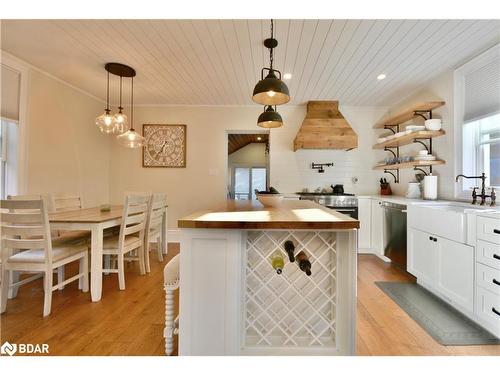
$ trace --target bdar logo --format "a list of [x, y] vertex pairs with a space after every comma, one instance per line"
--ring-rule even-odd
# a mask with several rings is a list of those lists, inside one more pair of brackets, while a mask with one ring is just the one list
[[12, 344], [6, 341], [0, 348], [0, 354], [4, 355], [7, 354], [10, 356], [14, 355], [17, 351], [17, 346], [16, 344]]

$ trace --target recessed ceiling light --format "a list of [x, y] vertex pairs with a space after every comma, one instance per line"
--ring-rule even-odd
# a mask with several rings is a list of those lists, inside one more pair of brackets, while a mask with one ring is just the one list
[[292, 78], [292, 74], [290, 73], [285, 73], [283, 77], [284, 79], [288, 80]]
[[378, 80], [382, 80], [386, 78], [386, 75], [384, 74], [379, 74], [377, 77]]

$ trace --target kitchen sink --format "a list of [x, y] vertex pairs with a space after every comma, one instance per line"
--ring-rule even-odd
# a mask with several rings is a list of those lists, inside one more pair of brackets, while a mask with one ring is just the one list
[[459, 242], [465, 243], [467, 235], [467, 224], [468, 214], [483, 212], [497, 212], [499, 208], [486, 205], [482, 206], [476, 205], [472, 205], [466, 202], [442, 201], [437, 201], [433, 202], [427, 202], [408, 206], [408, 226], [417, 229], [444, 237]]

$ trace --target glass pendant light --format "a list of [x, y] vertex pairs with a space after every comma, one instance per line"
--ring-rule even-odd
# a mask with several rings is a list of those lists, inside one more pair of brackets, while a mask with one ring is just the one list
[[129, 130], [122, 134], [117, 136], [117, 138], [125, 147], [132, 148], [139, 148], [143, 146], [145, 138], [135, 131], [133, 127], [133, 109], [134, 111], [133, 102], [133, 76], [131, 79], [131, 109], [130, 118], [131, 126]]
[[259, 116], [257, 125], [264, 128], [274, 128], [281, 127], [283, 124], [282, 118], [280, 114], [276, 111], [276, 107], [269, 106], [271, 105], [265, 107], [265, 111]]
[[[252, 100], [257, 103], [265, 105], [279, 105], [284, 104], [290, 101], [290, 97], [288, 87], [281, 79], [281, 72], [277, 70], [273, 69], [273, 49], [277, 47], [278, 41], [273, 37], [274, 33], [274, 23], [271, 18], [271, 38], [266, 39], [264, 42], [264, 46], [270, 50], [270, 67], [261, 69], [261, 80], [256, 85], [253, 91]], [[264, 79], [264, 71], [268, 72], [267, 76]]]
[[96, 125], [102, 133], [109, 134], [113, 132], [114, 126], [114, 119], [113, 115], [110, 114], [109, 103], [109, 70], [107, 73], [107, 97], [106, 104], [107, 102], [106, 108], [104, 113], [98, 117], [96, 119], [95, 123]]
[[127, 130], [127, 126], [128, 122], [127, 117], [122, 111], [123, 111], [122, 102], [122, 76], [120, 76], [120, 82], [119, 103], [118, 111], [119, 112], [114, 115], [114, 124], [113, 133], [116, 134], [122, 134]]

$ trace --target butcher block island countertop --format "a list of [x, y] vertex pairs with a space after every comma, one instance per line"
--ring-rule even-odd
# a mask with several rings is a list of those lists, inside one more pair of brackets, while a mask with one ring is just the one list
[[293, 200], [287, 201], [282, 201], [278, 207], [264, 207], [259, 201], [239, 200], [228, 200], [215, 208], [196, 212], [178, 220], [178, 228], [234, 229], [300, 229], [323, 230], [358, 229], [360, 221], [310, 201]]

